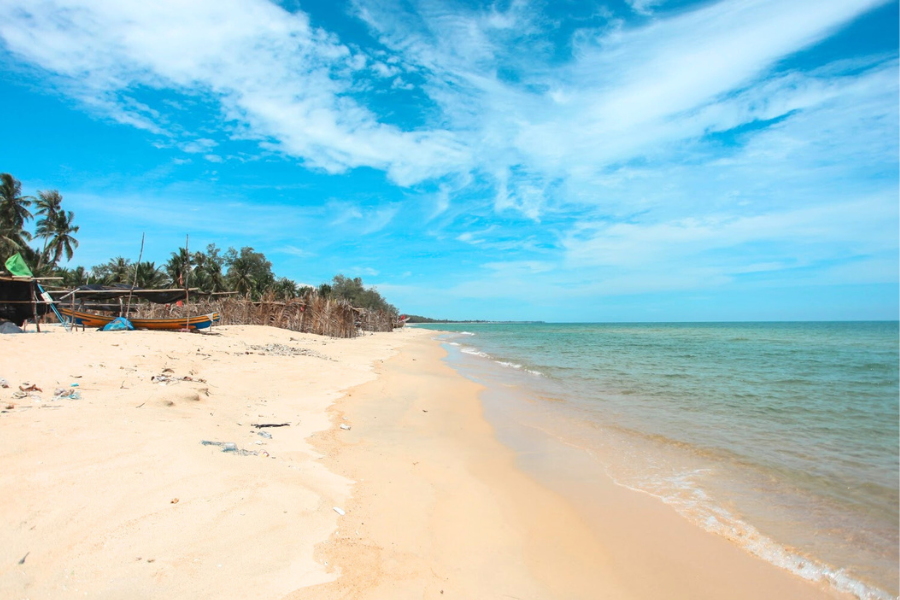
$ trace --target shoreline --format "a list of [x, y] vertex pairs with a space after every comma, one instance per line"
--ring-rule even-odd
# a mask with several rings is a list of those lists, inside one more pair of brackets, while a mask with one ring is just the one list
[[[703, 449], [703, 443], [712, 438], [700, 436], [696, 442], [688, 435], [692, 428], [668, 433], [645, 407], [653, 404], [630, 386], [617, 396], [614, 391], [605, 395], [602, 377], [574, 371], [574, 385], [566, 378], [568, 371], [543, 350], [530, 355], [528, 344], [542, 339], [538, 336], [504, 330], [459, 328], [439, 337], [449, 354], [447, 360], [468, 377], [489, 387], [483, 396], [488, 418], [505, 444], [522, 452], [520, 466], [540, 481], [576, 502], [587, 513], [593, 510], [592, 497], [598, 493], [589, 483], [589, 478], [611, 479], [623, 487], [653, 496], [699, 528], [729, 540], [747, 552], [796, 576], [853, 598], [895, 598], [896, 572], [889, 537], [896, 521], [887, 520], [879, 530], [879, 522], [861, 512], [852, 538], [842, 538], [842, 529], [830, 530], [826, 518], [840, 526], [850, 521], [835, 509], [826, 497], [817, 507], [813, 503], [819, 499], [788, 488], [785, 495], [763, 469], [752, 470], [753, 463], [737, 465]], [[683, 406], [688, 417], [699, 404], [675, 396], [672, 405]], [[875, 541], [885, 540], [889, 543], [874, 547], [859, 543], [865, 532], [885, 532], [869, 536]], [[788, 510], [808, 506], [823, 508], [807, 517]], [[606, 364], [606, 372], [620, 373], [618, 364]], [[801, 501], [791, 507], [784, 499], [794, 499]], [[806, 543], [813, 535], [818, 547]], [[852, 541], [860, 552], [852, 556]], [[664, 419], [668, 408], [663, 406], [660, 413]]]
[[[398, 593], [398, 581], [417, 580], [420, 590], [442, 589], [461, 597], [592, 598], [658, 598], [663, 591], [666, 598], [847, 598], [851, 597], [806, 581], [748, 553], [731, 542], [691, 524], [657, 498], [607, 481], [589, 483], [596, 502], [590, 507], [578, 505], [532, 477], [517, 464], [522, 455], [502, 444], [484, 414], [482, 386], [468, 379], [442, 359], [447, 355], [437, 339], [416, 339], [380, 367], [378, 379], [354, 389], [335, 403], [334, 413], [354, 428], [343, 436], [322, 435], [318, 445], [329, 455], [325, 465], [357, 481], [345, 525], [320, 550], [324, 561], [354, 570], [366, 560], [390, 564], [402, 577], [383, 569], [376, 575], [358, 574], [324, 585], [319, 595], [296, 595], [305, 598], [354, 597], [387, 598]], [[492, 567], [488, 577], [479, 561], [453, 562], [462, 556], [481, 553], [487, 547]], [[578, 458], [555, 447], [552, 460], [572, 461]], [[389, 474], [376, 480], [378, 469]], [[481, 484], [469, 489], [472, 477]], [[453, 424], [435, 425], [434, 419]]]
[[[517, 466], [521, 454], [503, 445], [485, 415], [481, 387], [448, 365], [433, 331], [409, 329], [342, 341], [264, 327], [217, 327], [213, 336], [159, 332], [29, 334], [2, 338], [8, 357], [0, 373], [11, 385], [0, 392], [5, 407], [16, 387], [27, 380], [43, 388], [0, 415], [0, 482], [8, 492], [0, 502], [0, 527], [10, 535], [0, 550], [0, 596], [51, 598], [70, 596], [304, 598], [490, 597], [547, 598], [837, 598], [688, 523], [656, 499], [603, 481], [593, 516]], [[50, 400], [54, 387], [80, 391], [81, 399]], [[205, 441], [234, 444], [248, 456], [201, 444]], [[288, 423], [288, 427], [256, 428], [252, 425]]]
[[335, 428], [317, 435], [313, 444], [325, 453], [325, 466], [357, 482], [337, 532], [318, 549], [321, 559], [342, 572], [333, 582], [295, 593], [288, 598], [507, 597], [532, 598], [593, 598], [600, 591], [609, 598], [626, 598], [584, 521], [569, 504], [515, 467], [515, 454], [498, 442], [482, 413], [478, 385], [462, 377], [439, 359], [445, 354], [435, 341], [424, 337], [413, 340], [377, 369], [379, 378], [353, 389], [333, 406], [332, 413], [352, 426], [350, 432]]

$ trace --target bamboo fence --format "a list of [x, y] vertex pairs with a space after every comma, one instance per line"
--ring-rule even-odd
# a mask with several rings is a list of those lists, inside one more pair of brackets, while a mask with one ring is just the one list
[[309, 297], [279, 302], [270, 296], [257, 301], [234, 297], [204, 299], [181, 306], [143, 303], [133, 308], [132, 315], [137, 318], [179, 318], [216, 312], [220, 315], [219, 325], [265, 325], [300, 332], [343, 338], [356, 337], [362, 331], [391, 331], [394, 326], [394, 319], [390, 313], [355, 308], [345, 301], [313, 295]]

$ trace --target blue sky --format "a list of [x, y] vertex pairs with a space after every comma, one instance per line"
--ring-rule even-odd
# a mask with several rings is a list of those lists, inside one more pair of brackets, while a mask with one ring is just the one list
[[137, 258], [142, 231], [147, 235], [145, 258], [161, 263], [190, 235], [191, 248], [251, 246], [267, 255], [278, 275], [315, 285], [341, 272], [375, 285], [400, 311], [437, 317], [574, 321], [893, 319], [898, 318], [898, 3], [866, 0], [573, 1], [285, 0], [219, 0], [128, 2], [117, 0], [0, 0], [0, 106], [5, 117], [0, 169], [21, 179], [25, 193], [58, 188], [75, 217], [81, 243], [70, 266], [99, 264], [116, 255]]

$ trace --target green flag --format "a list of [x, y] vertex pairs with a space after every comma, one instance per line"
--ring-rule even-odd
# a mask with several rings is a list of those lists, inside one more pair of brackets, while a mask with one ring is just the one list
[[5, 267], [13, 276], [26, 277], [33, 277], [33, 275], [26, 263], [19, 253], [17, 253], [10, 257], [5, 263]]

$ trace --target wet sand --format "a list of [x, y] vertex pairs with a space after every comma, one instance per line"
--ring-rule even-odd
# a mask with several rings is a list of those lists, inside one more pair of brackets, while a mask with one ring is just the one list
[[[291, 598], [396, 598], [400, 597], [697, 599], [842, 598], [750, 555], [732, 543], [692, 525], [656, 498], [614, 484], [610, 479], [580, 481], [567, 475], [579, 469], [560, 469], [560, 488], [574, 492], [562, 496], [540, 485], [515, 466], [524, 458], [498, 442], [484, 415], [479, 395], [483, 388], [461, 376], [441, 360], [445, 353], [434, 340], [418, 337], [401, 348], [398, 355], [376, 368], [379, 378], [353, 390], [332, 408], [337, 420], [351, 424], [353, 430], [317, 435], [315, 444], [326, 454], [325, 465], [357, 482], [338, 531], [320, 549], [320, 556], [343, 575], [338, 580]], [[535, 436], [532, 447], [548, 461], [579, 461], [579, 453], [561, 446], [543, 447], [543, 437]], [[588, 496], [595, 500], [588, 506], [572, 503], [569, 498]]]

